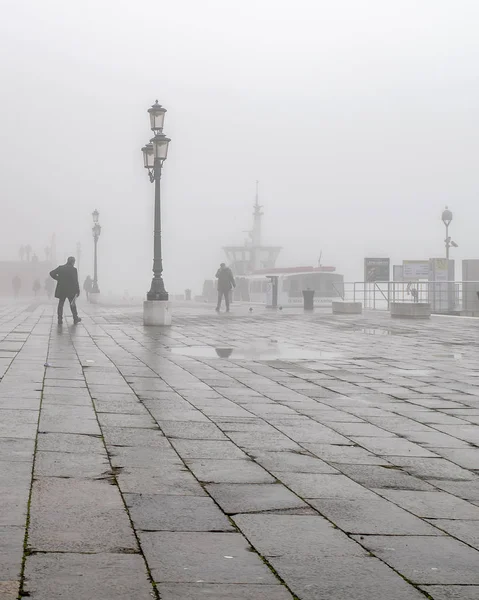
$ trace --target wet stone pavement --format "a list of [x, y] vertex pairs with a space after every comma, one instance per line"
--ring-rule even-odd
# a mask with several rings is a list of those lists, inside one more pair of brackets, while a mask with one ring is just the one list
[[171, 329], [142, 328], [140, 309], [82, 306], [82, 325], [56, 327], [51, 304], [0, 305], [0, 600], [13, 600], [25, 596], [35, 600], [315, 600], [478, 600], [479, 588], [479, 320], [436, 316], [427, 322], [391, 321], [386, 313], [371, 313], [361, 316], [333, 316], [327, 313], [248, 311], [236, 305], [231, 315], [216, 315], [208, 306], [177, 307]]

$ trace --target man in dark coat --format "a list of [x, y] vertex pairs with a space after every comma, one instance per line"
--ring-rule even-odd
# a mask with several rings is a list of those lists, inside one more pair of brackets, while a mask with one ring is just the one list
[[75, 262], [75, 257], [69, 257], [66, 264], [58, 267], [54, 270], [50, 272], [50, 276], [57, 281], [55, 296], [59, 300], [58, 307], [58, 323], [60, 326], [63, 322], [63, 309], [65, 301], [68, 297], [73, 318], [75, 324], [79, 323], [81, 320], [78, 316], [76, 305], [76, 299], [80, 294], [80, 290], [77, 270], [74, 266]]
[[223, 295], [225, 299], [226, 312], [229, 312], [230, 300], [230, 293], [232, 289], [236, 287], [235, 280], [232, 272], [230, 268], [226, 267], [225, 263], [221, 263], [220, 267], [217, 272], [216, 275], [218, 282], [217, 286], [218, 290], [218, 301], [216, 309], [217, 312], [220, 312], [222, 301]]

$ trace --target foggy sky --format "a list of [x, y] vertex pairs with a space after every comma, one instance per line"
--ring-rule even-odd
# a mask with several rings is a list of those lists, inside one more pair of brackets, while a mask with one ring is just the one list
[[479, 258], [478, 230], [479, 80], [479, 5], [476, 0], [305, 0], [142, 0], [84, 0], [75, 4], [59, 0], [0, 0], [1, 9], [0, 182], [1, 207], [0, 260], [15, 259], [20, 245], [30, 243], [41, 257], [52, 233], [56, 232], [59, 263], [82, 242], [82, 276], [92, 271], [91, 211], [98, 208], [103, 229], [99, 245], [100, 289], [142, 295], [150, 284], [152, 263], [153, 189], [142, 166], [141, 147], [151, 138], [147, 109], [156, 99], [168, 109], [164, 131], [172, 140], [162, 179], [164, 278], [170, 293], [190, 287], [200, 294], [203, 280], [212, 276], [223, 257], [221, 245], [242, 243], [251, 224], [256, 179], [260, 179], [260, 200], [264, 207], [264, 242], [285, 247], [277, 265], [315, 265], [322, 249], [324, 264], [334, 264], [347, 280], [362, 280], [363, 256], [390, 256], [393, 262], [444, 255], [444, 227], [439, 216], [447, 203], [455, 215], [450, 234], [460, 247], [451, 251], [454, 258]]

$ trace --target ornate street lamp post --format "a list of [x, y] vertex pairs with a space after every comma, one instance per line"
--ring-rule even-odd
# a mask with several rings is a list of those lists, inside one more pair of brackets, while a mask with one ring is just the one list
[[144, 167], [148, 170], [150, 182], [155, 184], [154, 243], [153, 277], [144, 308], [145, 324], [170, 324], [171, 320], [168, 304], [154, 305], [148, 303], [168, 303], [169, 297], [163, 281], [163, 270], [161, 236], [161, 205], [160, 184], [163, 164], [167, 157], [170, 139], [163, 134], [163, 127], [166, 109], [156, 102], [148, 111], [150, 116], [150, 123], [154, 136], [142, 149], [144, 161]]
[[446, 254], [447, 261], [448, 259], [449, 261], [450, 247], [457, 247], [456, 243], [452, 241], [449, 235], [449, 226], [453, 219], [453, 215], [446, 205], [446, 207], [442, 214], [442, 220], [446, 228], [446, 236], [445, 240]]
[[[457, 248], [458, 244], [453, 241], [449, 235], [449, 227], [453, 219], [453, 215], [446, 205], [446, 207], [442, 214], [442, 220], [446, 229], [446, 236], [445, 241], [447, 265], [447, 279], [454, 280], [454, 262], [449, 260], [451, 247]], [[453, 281], [452, 281], [447, 284], [447, 304], [448, 310], [453, 311], [455, 304], [455, 287]]]
[[151, 127], [154, 136], [146, 146], [142, 149], [144, 160], [144, 166], [148, 169], [150, 181], [155, 183], [155, 207], [154, 230], [154, 246], [153, 277], [150, 289], [147, 294], [148, 301], [168, 301], [169, 297], [164, 285], [162, 276], [163, 270], [161, 240], [161, 197], [160, 186], [163, 162], [166, 161], [170, 139], [163, 134], [163, 126], [166, 109], [156, 102], [149, 110]]
[[77, 265], [77, 269], [79, 277], [80, 277], [80, 273], [81, 255], [81, 243], [79, 242], [78, 241], [76, 247]]
[[97, 245], [101, 232], [101, 226], [99, 223], [99, 212], [95, 209], [92, 214], [94, 224], [92, 229], [92, 233], [94, 242], [94, 277], [92, 287], [92, 293], [100, 293], [98, 285], [97, 259]]

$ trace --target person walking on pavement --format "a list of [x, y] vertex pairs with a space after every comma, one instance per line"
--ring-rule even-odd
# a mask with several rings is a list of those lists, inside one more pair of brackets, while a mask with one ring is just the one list
[[221, 263], [220, 267], [216, 273], [216, 277], [218, 281], [217, 285], [218, 293], [218, 301], [216, 309], [217, 312], [220, 312], [222, 301], [223, 296], [224, 296], [226, 308], [226, 312], [229, 312], [230, 302], [230, 293], [232, 289], [236, 287], [235, 280], [232, 272], [230, 268], [226, 267], [225, 263]]
[[50, 272], [50, 276], [57, 281], [55, 296], [58, 300], [58, 323], [60, 326], [63, 322], [63, 309], [65, 301], [68, 297], [73, 318], [75, 325], [82, 320], [78, 316], [76, 304], [76, 299], [80, 294], [77, 269], [75, 267], [75, 257], [69, 257], [66, 264], [58, 267]]
[[37, 296], [38, 292], [40, 291], [41, 287], [40, 281], [37, 279], [36, 279], [33, 284], [33, 285], [32, 289], [34, 293], [34, 296]]
[[13, 290], [15, 299], [18, 299], [19, 294], [21, 286], [21, 281], [20, 277], [17, 275], [13, 278], [12, 282]]
[[51, 300], [53, 294], [54, 284], [51, 278], [49, 276], [45, 281], [44, 288], [47, 294], [49, 300]]
[[91, 276], [88, 275], [85, 280], [83, 286], [83, 288], [86, 294], [87, 301], [89, 301], [89, 295], [92, 291], [93, 287], [93, 282]]

